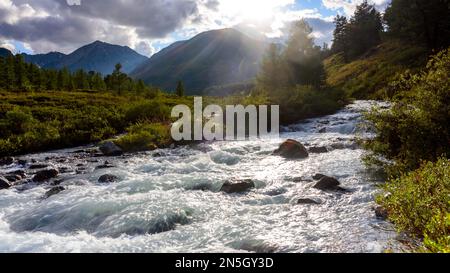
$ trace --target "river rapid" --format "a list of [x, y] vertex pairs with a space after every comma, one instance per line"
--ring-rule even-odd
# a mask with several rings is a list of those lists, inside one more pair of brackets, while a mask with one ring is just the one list
[[[370, 137], [370, 133], [359, 127], [362, 121], [361, 113], [377, 103], [367, 101], [357, 101], [334, 115], [313, 119], [284, 128], [280, 138], [253, 141], [205, 143], [109, 158], [86, 155], [80, 148], [31, 155], [20, 157], [28, 162], [24, 168], [16, 163], [0, 168], [0, 174], [23, 169], [30, 178], [36, 170], [28, 169], [33, 162], [45, 164], [60, 171], [59, 177], [43, 184], [25, 183], [0, 192], [0, 252], [279, 252], [284, 253], [325, 252], [381, 252], [398, 247], [397, 235], [390, 224], [376, 217], [374, 211], [374, 197], [379, 191], [377, 186], [383, 180], [375, 171], [367, 169], [362, 162], [363, 151], [356, 143], [356, 137]], [[323, 153], [313, 153], [305, 160], [287, 160], [272, 154], [285, 139], [294, 139]], [[313, 188], [315, 174], [324, 174], [338, 179], [347, 192], [325, 192]], [[246, 193], [238, 194], [220, 192], [223, 182], [234, 180], [251, 179], [257, 187]], [[96, 181], [104, 174], [112, 174], [120, 178], [118, 183], [101, 184]], [[65, 190], [48, 198], [44, 197], [53, 184], [63, 186]], [[310, 198], [320, 204], [298, 204], [298, 199]]]

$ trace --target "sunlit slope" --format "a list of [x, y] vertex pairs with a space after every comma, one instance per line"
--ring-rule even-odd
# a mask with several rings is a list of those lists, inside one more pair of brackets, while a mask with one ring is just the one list
[[167, 90], [174, 90], [178, 80], [183, 81], [188, 93], [191, 94], [201, 94], [204, 89], [213, 86], [244, 82], [255, 77], [259, 68], [259, 64], [264, 52], [266, 46], [265, 42], [254, 39], [234, 29], [225, 29], [221, 30], [215, 30], [202, 33], [187, 41], [178, 42], [161, 51], [135, 70], [131, 75], [135, 78], [142, 79], [147, 83], [160, 87]]
[[346, 62], [341, 54], [337, 54], [330, 57], [324, 61], [327, 74], [327, 83], [332, 86], [344, 89], [349, 96], [355, 98], [382, 98], [392, 96], [389, 92], [388, 87], [388, 83], [395, 79], [395, 76], [409, 69], [413, 69], [423, 66], [426, 60], [426, 55], [423, 48], [404, 45], [396, 42], [387, 42], [373, 49], [357, 60]]

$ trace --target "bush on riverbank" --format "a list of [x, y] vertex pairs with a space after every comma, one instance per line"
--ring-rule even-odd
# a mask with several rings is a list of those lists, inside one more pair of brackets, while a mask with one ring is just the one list
[[138, 123], [127, 128], [127, 134], [114, 141], [115, 144], [122, 148], [124, 152], [129, 152], [146, 151], [153, 150], [157, 148], [166, 147], [173, 142], [170, 133], [170, 126], [166, 124], [158, 123]]
[[431, 58], [426, 68], [418, 74], [406, 73], [388, 87], [396, 93], [392, 108], [388, 110], [374, 110], [366, 116], [372, 124], [378, 136], [365, 144], [371, 153], [367, 158], [368, 162], [383, 165], [391, 178], [384, 188], [387, 193], [386, 197], [381, 197], [377, 200], [387, 209], [389, 217], [401, 231], [405, 231], [424, 240], [427, 251], [438, 252], [450, 252], [450, 161], [444, 157], [450, 156], [450, 49], [442, 52]]
[[421, 168], [397, 179], [390, 180], [384, 187], [386, 193], [385, 197], [379, 197], [378, 201], [382, 204], [389, 214], [389, 219], [397, 226], [400, 231], [405, 231], [423, 240], [428, 251], [450, 253], [450, 160], [446, 159], [441, 159], [436, 163], [424, 163]]
[[397, 81], [389, 86], [398, 94], [391, 110], [374, 110], [366, 116], [371, 121], [377, 134], [376, 138], [365, 145], [371, 152], [369, 159], [375, 162], [380, 158], [388, 159], [389, 163], [385, 165], [391, 175], [398, 176], [403, 173], [417, 169], [423, 160], [435, 162], [442, 155], [450, 155], [450, 67], [450, 49], [433, 56], [423, 72], [416, 74], [406, 73]]

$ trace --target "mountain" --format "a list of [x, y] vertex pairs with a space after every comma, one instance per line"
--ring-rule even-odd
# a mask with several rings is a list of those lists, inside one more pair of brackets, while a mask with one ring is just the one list
[[180, 41], [173, 44], [154, 55], [147, 61], [138, 67], [132, 72], [131, 76], [137, 79], [141, 79], [148, 83], [162, 88], [166, 90], [174, 90], [179, 80], [183, 81], [188, 94], [201, 94], [204, 89], [214, 86], [220, 86], [244, 82], [247, 82], [255, 77], [259, 68], [259, 64], [267, 46], [265, 42], [250, 37], [234, 29], [223, 29], [204, 32], [187, 41]]
[[5, 48], [0, 48], [0, 57], [6, 57], [11, 56], [13, 55], [11, 51]]
[[24, 61], [29, 63], [33, 63], [43, 68], [56, 68], [62, 61], [67, 55], [57, 52], [50, 52], [52, 53], [43, 54], [31, 55], [23, 53], [22, 54]]
[[31, 55], [23, 54], [25, 61], [37, 64], [38, 65], [43, 68], [61, 69], [65, 67], [72, 71], [80, 69], [87, 71], [96, 71], [105, 75], [111, 73], [117, 63], [121, 63], [123, 72], [129, 73], [142, 63], [149, 59], [148, 58], [139, 54], [127, 46], [122, 46], [114, 45], [99, 41], [97, 41], [80, 48], [68, 55], [57, 52], [53, 52], [46, 54]]

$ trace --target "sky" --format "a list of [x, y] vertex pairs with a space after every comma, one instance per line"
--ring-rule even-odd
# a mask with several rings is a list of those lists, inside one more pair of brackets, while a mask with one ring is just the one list
[[[58, 51], [67, 54], [84, 45], [99, 40], [110, 43], [127, 46], [148, 57], [176, 41], [188, 39], [203, 31], [215, 29], [234, 27], [251, 36], [262, 39], [280, 39], [291, 22], [302, 18], [307, 19], [313, 28], [317, 44], [330, 43], [334, 27], [332, 21], [337, 14], [351, 16], [356, 6], [364, 0], [0, 0], [0, 47], [5, 47], [16, 53], [21, 52], [37, 54]], [[382, 12], [390, 0], [372, 0], [372, 2]]]

